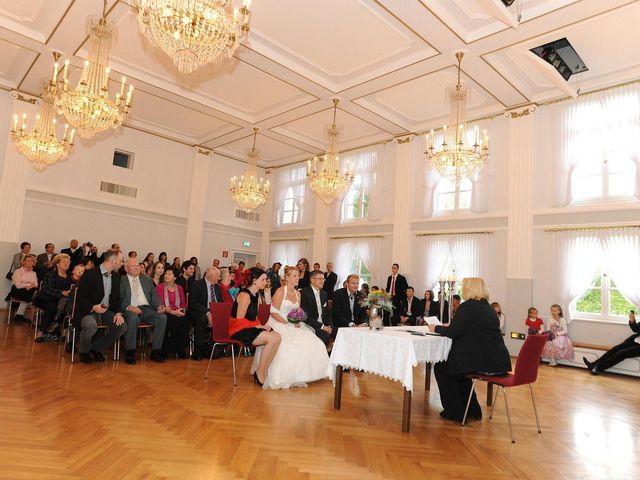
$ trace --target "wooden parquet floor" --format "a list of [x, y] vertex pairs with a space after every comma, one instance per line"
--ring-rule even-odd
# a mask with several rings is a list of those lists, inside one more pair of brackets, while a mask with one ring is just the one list
[[[482, 479], [640, 479], [639, 449], [640, 431], [640, 384], [637, 379], [613, 375], [593, 377], [582, 369], [541, 367], [536, 392], [543, 433], [538, 436], [527, 388], [513, 390], [509, 396], [517, 443], [511, 445], [503, 402], [499, 397], [494, 417], [462, 427], [439, 418], [440, 404], [435, 380], [429, 393], [418, 387], [413, 396], [411, 434], [401, 434], [402, 389], [399, 383], [357, 372], [345, 373], [342, 410], [333, 411], [333, 389], [329, 380], [286, 391], [264, 391], [253, 385], [248, 373], [251, 359], [241, 358], [238, 386], [233, 388], [230, 358], [216, 359], [208, 382], [203, 379], [206, 362], [176, 360], [161, 364], [147, 362], [132, 366], [107, 360], [105, 364], [70, 364], [68, 355], [62, 360], [57, 344], [35, 344], [27, 334], [27, 325], [0, 325], [0, 478], [5, 479]], [[424, 369], [415, 368], [415, 385], [424, 385]], [[479, 386], [480, 399], [485, 397], [485, 385]]]

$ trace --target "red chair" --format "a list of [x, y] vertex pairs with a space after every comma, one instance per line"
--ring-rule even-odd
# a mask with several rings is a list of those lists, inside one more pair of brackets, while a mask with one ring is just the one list
[[258, 314], [258, 318], [261, 324], [261, 325], [265, 325], [269, 319], [270, 317], [270, 309], [271, 305], [269, 304], [261, 304], [259, 305]]
[[[498, 377], [489, 375], [477, 374], [470, 374], [466, 376], [472, 380], [472, 386], [462, 422], [463, 427], [465, 423], [471, 399], [474, 392], [475, 384], [479, 379], [495, 385], [502, 388], [512, 442], [515, 443], [515, 438], [513, 432], [507, 398], [506, 389], [509, 388], [524, 385], [529, 385], [538, 432], [541, 433], [541, 429], [534, 398], [532, 384], [536, 381], [541, 354], [548, 336], [544, 335], [528, 335], [523, 345], [516, 362], [516, 366], [513, 373]], [[496, 391], [489, 416], [491, 420], [497, 397], [498, 390]]]
[[[236, 371], [235, 352], [234, 345], [238, 345], [239, 349], [245, 346], [242, 342], [230, 338], [228, 329], [229, 325], [229, 319], [233, 304], [229, 303], [215, 303], [211, 302], [209, 306], [212, 319], [212, 333], [213, 345], [205, 377], [207, 379], [213, 356], [216, 345], [230, 345], [232, 355], [233, 381], [234, 387], [237, 383], [236, 376]], [[240, 357], [240, 349], [238, 355]]]

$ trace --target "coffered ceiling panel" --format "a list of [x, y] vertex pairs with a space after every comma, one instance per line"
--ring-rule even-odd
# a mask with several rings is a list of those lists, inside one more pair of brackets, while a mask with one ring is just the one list
[[1, 40], [0, 41], [0, 83], [7, 88], [15, 88], [25, 74], [30, 65], [36, 57], [37, 53], [25, 49], [17, 45]]
[[280, 0], [276, 9], [272, 3], [265, 1], [254, 3], [252, 18], [253, 24], [248, 46], [286, 65], [293, 70], [302, 72], [317, 82], [335, 92], [416, 61], [435, 55], [437, 51], [374, 2], [357, 0]]
[[42, 42], [46, 41], [73, 0], [0, 0], [0, 22], [3, 26], [32, 39]]
[[[258, 163], [261, 166], [272, 166], [294, 162], [310, 158], [315, 152], [310, 149], [306, 151], [279, 141], [272, 139], [265, 135], [258, 134], [256, 142], [256, 148], [259, 154]], [[252, 147], [253, 139], [253, 135], [249, 135], [236, 141], [216, 148], [215, 151], [232, 158], [246, 161], [248, 153]]]
[[[445, 94], [447, 87], [456, 84], [457, 78], [457, 71], [454, 66], [446, 69], [396, 85], [356, 100], [357, 103], [385, 117], [391, 117], [408, 130], [416, 131], [447, 122], [450, 106]], [[469, 86], [469, 100], [467, 104], [467, 115], [470, 119], [474, 116], [480, 116], [500, 108], [500, 104], [484, 90], [466, 76], [462, 74], [462, 82]]]
[[[333, 114], [333, 109], [331, 108], [314, 114], [303, 117], [272, 129], [276, 132], [290, 137], [313, 146], [322, 151], [326, 149], [327, 141], [326, 131], [332, 122]], [[391, 134], [342, 110], [338, 109], [336, 123], [341, 128], [339, 143], [341, 148], [346, 149], [390, 138]]]
[[640, 76], [640, 50], [630, 45], [640, 45], [640, 31], [637, 27], [637, 20], [640, 16], [640, 3], [636, 2], [624, 8], [616, 9], [600, 17], [589, 19], [559, 31], [555, 31], [500, 50], [484, 57], [504, 75], [509, 77], [515, 85], [533, 101], [540, 101], [561, 95], [562, 91], [555, 87], [539, 66], [532, 61], [528, 53], [531, 48], [565, 37], [569, 40], [589, 69], [580, 76], [572, 76], [569, 83], [575, 87], [579, 84], [582, 89], [597, 88], [597, 85], [617, 83]]

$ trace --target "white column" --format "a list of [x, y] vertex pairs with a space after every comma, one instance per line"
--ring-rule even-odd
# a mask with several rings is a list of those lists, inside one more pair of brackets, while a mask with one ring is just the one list
[[204, 216], [208, 183], [209, 171], [212, 151], [198, 146], [194, 146], [194, 158], [187, 223], [184, 258], [189, 258], [192, 256], [201, 257], [201, 252]]
[[[411, 275], [410, 228], [410, 222], [411, 204], [413, 197], [412, 157], [414, 149], [413, 141], [416, 135], [411, 134], [406, 136], [394, 138], [395, 150], [395, 175], [394, 204], [393, 232], [392, 245], [392, 262], [400, 264], [401, 274]], [[390, 265], [382, 267], [383, 271], [390, 269]]]
[[[312, 258], [309, 259], [310, 263], [318, 262], [323, 269], [327, 261], [328, 237], [328, 232], [327, 234], [329, 213], [332, 206], [326, 204], [318, 197], [316, 197], [314, 228], [312, 243]], [[334, 201], [340, 201], [338, 199]]]
[[[0, 180], [0, 203], [2, 210], [0, 217], [0, 242], [8, 242], [16, 244], [20, 241], [19, 237], [21, 228], [28, 174], [31, 167], [30, 163], [15, 147], [13, 140], [8, 140]], [[13, 125], [13, 116], [18, 114], [19, 122], [22, 122], [22, 114], [27, 113], [27, 132], [30, 133], [33, 127], [40, 103], [39, 99], [14, 91], [9, 92], [14, 101], [11, 110], [11, 125]], [[10, 135], [9, 131], [0, 133], [4, 135]]]
[[505, 116], [510, 119], [509, 127], [508, 166], [508, 223], [507, 258], [507, 278], [532, 279], [533, 247], [533, 169], [534, 147], [534, 119], [532, 114], [537, 109], [534, 105], [519, 111], [506, 112]]
[[[258, 261], [259, 261], [264, 265], [267, 270], [271, 265], [269, 264], [270, 260], [270, 236], [271, 216], [273, 201], [273, 192], [270, 192], [269, 196], [265, 205], [261, 209], [261, 218], [260, 227], [262, 232], [260, 253]], [[268, 169], [265, 176], [269, 175], [270, 171]], [[272, 184], [270, 188], [274, 188]]]

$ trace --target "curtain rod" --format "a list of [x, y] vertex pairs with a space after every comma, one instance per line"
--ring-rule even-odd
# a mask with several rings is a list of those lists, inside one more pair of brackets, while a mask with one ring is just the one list
[[544, 229], [544, 232], [555, 232], [578, 231], [589, 231], [612, 230], [635, 229], [639, 229], [640, 225], [616, 225], [612, 226], [608, 226], [586, 227], [568, 227], [550, 228]]
[[310, 237], [291, 237], [289, 238], [280, 238], [268, 240], [272, 243], [280, 242], [295, 241], [305, 241], [310, 239]]
[[432, 232], [416, 233], [415, 236], [419, 237], [438, 236], [442, 236], [465, 235], [485, 235], [494, 234], [494, 231], [463, 231], [461, 232]]
[[382, 238], [386, 235], [375, 235], [365, 234], [362, 234], [358, 235], [347, 235], [341, 236], [339, 235], [330, 237], [331, 240], [340, 239], [364, 238]]

